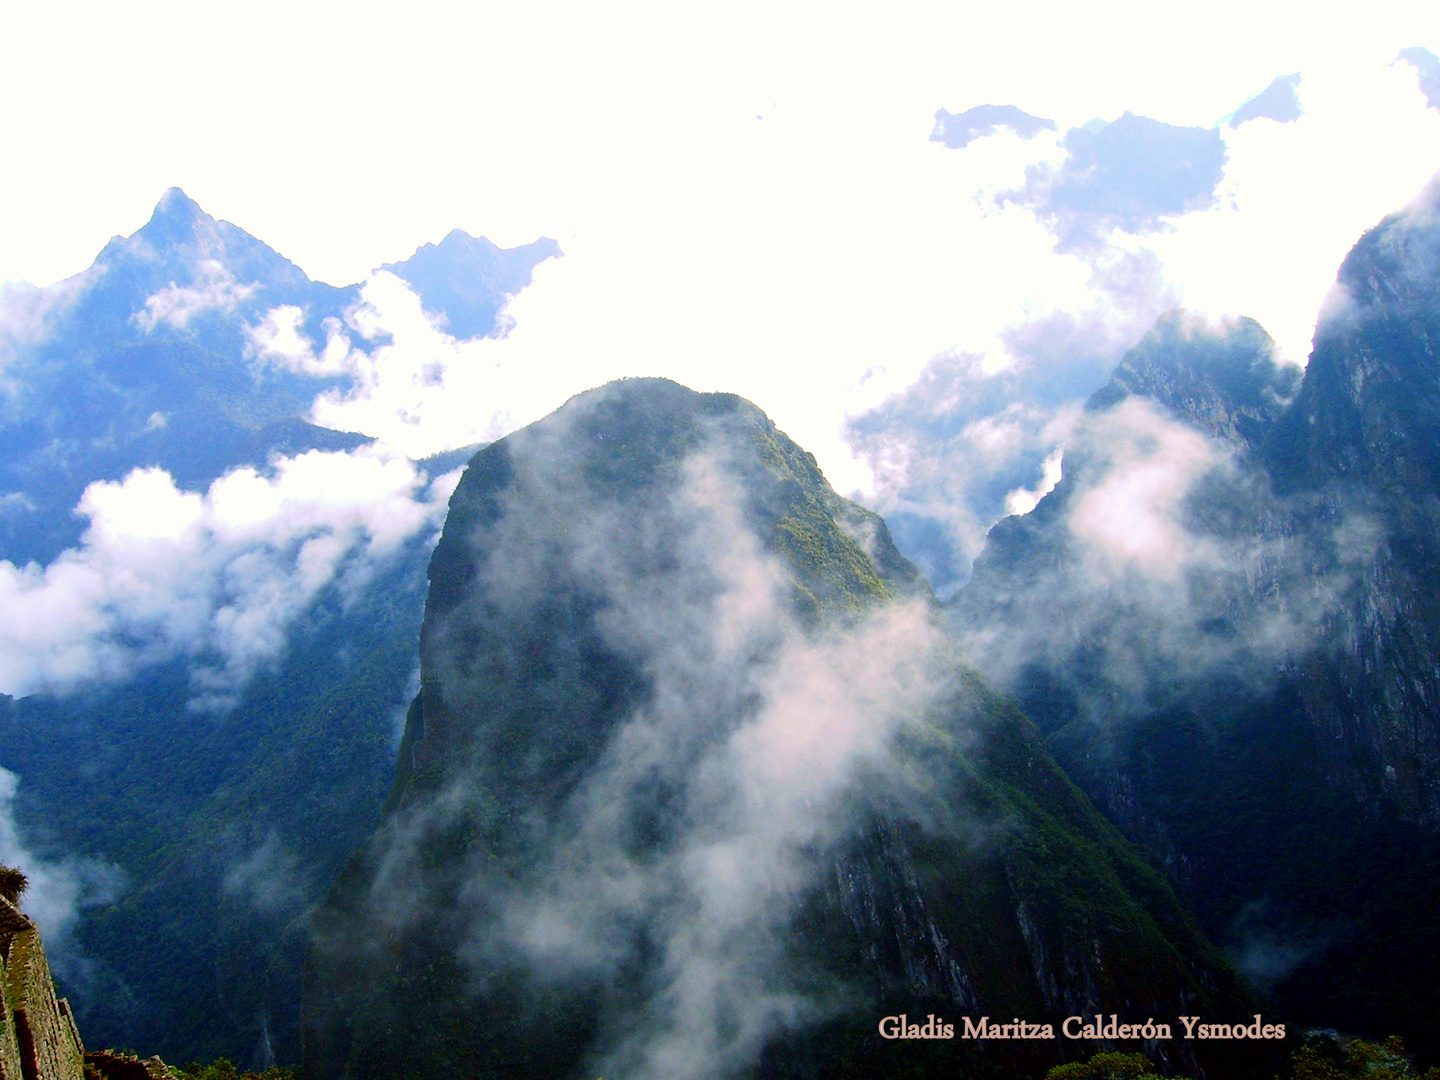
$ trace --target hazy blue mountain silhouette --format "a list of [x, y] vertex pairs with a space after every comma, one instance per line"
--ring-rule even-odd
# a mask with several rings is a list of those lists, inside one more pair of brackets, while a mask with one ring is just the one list
[[[164, 467], [185, 488], [198, 488], [239, 465], [263, 466], [271, 453], [350, 448], [367, 441], [359, 434], [323, 431], [305, 420], [318, 393], [351, 386], [347, 374], [318, 374], [257, 356], [249, 332], [277, 307], [294, 306], [304, 314], [296, 326], [320, 351], [327, 341], [327, 322], [334, 326], [360, 298], [360, 285], [336, 287], [311, 280], [301, 269], [244, 230], [211, 217], [176, 187], [164, 194], [149, 222], [130, 237], [114, 237], [87, 271], [27, 298], [43, 311], [38, 330], [15, 338], [0, 397], [0, 495], [8, 496], [0, 513], [0, 558], [47, 562], [78, 539], [83, 523], [70, 514], [86, 484], [98, 479], [118, 480], [135, 467]], [[548, 239], [508, 251], [458, 232], [385, 269], [415, 283], [424, 303], [460, 338], [490, 334], [506, 301], [529, 283], [532, 266], [559, 251]]]

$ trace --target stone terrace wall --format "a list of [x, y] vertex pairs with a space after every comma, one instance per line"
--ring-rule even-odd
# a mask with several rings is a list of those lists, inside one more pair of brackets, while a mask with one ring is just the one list
[[10, 900], [0, 895], [0, 979], [3, 983], [3, 1007], [0, 1011], [0, 1080], [84, 1080], [83, 1046], [67, 1003], [57, 998], [37, 929]]

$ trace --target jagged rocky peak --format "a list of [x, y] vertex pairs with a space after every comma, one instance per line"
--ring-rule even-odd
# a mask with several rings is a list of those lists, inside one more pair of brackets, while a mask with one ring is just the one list
[[[603, 386], [475, 455], [457, 489], [433, 559], [421, 645], [421, 690], [410, 709], [385, 819], [314, 919], [305, 1002], [305, 1071], [317, 1078], [455, 1074], [727, 1078], [752, 1074], [906, 1076], [923, 1057], [875, 1034], [882, 1015], [1023, 1016], [1057, 1025], [1072, 1013], [1133, 1009], [1156, 1017], [1189, 1008], [1244, 1011], [1232, 977], [1201, 943], [1163, 885], [1062, 777], [1031, 725], [962, 664], [915, 569], [896, 552], [882, 520], [833, 493], [811, 456], [745, 400], [648, 378]], [[1037, 1074], [1057, 1059], [1054, 1041], [1000, 1048], [987, 1067]], [[956, 1038], [933, 1050], [937, 1069], [971, 1072], [990, 1050]]]
[[[160, 198], [148, 222], [129, 237], [116, 237], [101, 254], [96, 263], [128, 275], [153, 276], [158, 288], [170, 279], [179, 284], [202, 282], [216, 289], [226, 280], [237, 290], [249, 285], [285, 292], [329, 288], [312, 282], [299, 267], [238, 226], [212, 216], [178, 187], [171, 187]], [[243, 299], [246, 294], [237, 292], [236, 299]]]
[[1379, 486], [1397, 496], [1440, 486], [1440, 289], [1440, 180], [1438, 176], [1409, 208], [1388, 217], [1362, 237], [1344, 261], [1320, 319], [1305, 384], [1271, 449], [1277, 474], [1286, 484], [1323, 485], [1340, 478]]
[[1131, 396], [1146, 398], [1162, 406], [1175, 417], [1210, 435], [1252, 448], [1295, 395], [1303, 375], [1300, 368], [1277, 361], [1273, 340], [1256, 321], [1246, 318], [1216, 320], [1178, 308], [1161, 316], [1142, 340], [1124, 356], [1107, 385], [1094, 393], [1086, 406], [1091, 412], [1106, 409]]
[[1344, 261], [1337, 276], [1338, 292], [1329, 299], [1316, 332], [1319, 338], [1340, 329], [1359, 311], [1386, 309], [1391, 311], [1433, 307], [1440, 298], [1440, 175], [1436, 176], [1409, 206], [1388, 216], [1362, 236]]
[[223, 258], [227, 248], [242, 236], [254, 243], [258, 243], [237, 227], [212, 217], [180, 188], [171, 186], [159, 199], [147, 223], [128, 237], [116, 237], [105, 251], [113, 256], [123, 254], [136, 258], [168, 261], [181, 253], [187, 257]]
[[161, 196], [148, 223], [141, 230], [152, 242], [163, 244], [182, 244], [194, 241], [197, 232], [201, 229], [214, 226], [217, 222], [179, 187], [171, 187]]

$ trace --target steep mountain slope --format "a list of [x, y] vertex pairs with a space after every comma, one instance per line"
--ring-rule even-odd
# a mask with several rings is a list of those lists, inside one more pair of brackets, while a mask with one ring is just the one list
[[[1039, 1069], [1082, 1043], [885, 1043], [874, 1030], [886, 1013], [1025, 1017], [1054, 1023], [1081, 1011], [1171, 1018], [1184, 1009], [1224, 1017], [1245, 1005], [1230, 975], [1202, 943], [1160, 878], [1125, 845], [1055, 767], [1030, 724], [958, 662], [917, 573], [896, 551], [881, 520], [833, 494], [812, 460], [747, 401], [634, 379], [580, 395], [552, 416], [477, 453], [457, 488], [433, 559], [421, 644], [421, 689], [410, 709], [384, 822], [350, 864], [313, 925], [305, 992], [306, 1070], [310, 1076], [880, 1076], [964, 1065], [981, 1075]], [[1187, 1043], [1164, 1044], [1175, 1068], [1194, 1067]]]
[[1440, 980], [1427, 959], [1440, 944], [1440, 931], [1429, 914], [1440, 900], [1436, 754], [1440, 552], [1436, 498], [1440, 485], [1440, 372], [1433, 344], [1440, 326], [1440, 240], [1434, 190], [1366, 235], [1347, 259], [1298, 391], [1253, 322], [1205, 327], [1177, 313], [1166, 317], [1093, 398], [1059, 484], [1028, 516], [999, 522], [950, 615], [976, 661], [1033, 716], [1060, 762], [1118, 825], [1173, 870], [1210, 932], [1294, 1020], [1382, 1034], [1398, 1030], [1428, 1054], [1439, 1052]]
[[1434, 708], [1440, 699], [1440, 350], [1440, 182], [1405, 211], [1389, 217], [1361, 238], [1341, 268], [1328, 313], [1317, 329], [1314, 352], [1295, 406], [1280, 422], [1267, 450], [1280, 488], [1311, 500], [1324, 518], [1363, 514], [1374, 536], [1373, 554], [1364, 564], [1366, 583], [1336, 615], [1335, 634], [1344, 640], [1339, 663], [1308, 671], [1306, 709], [1345, 746], [1353, 764], [1334, 767], [1356, 798], [1394, 806], [1403, 816], [1433, 829], [1440, 827], [1440, 729]]

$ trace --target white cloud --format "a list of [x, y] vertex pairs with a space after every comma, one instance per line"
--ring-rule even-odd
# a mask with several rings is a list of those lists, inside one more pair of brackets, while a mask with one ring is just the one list
[[[1251, 124], [1224, 132], [1228, 156], [1218, 207], [1181, 215], [1160, 232], [1080, 257], [1053, 252], [1054, 237], [1023, 207], [994, 208], [993, 194], [1022, 183], [1025, 164], [1057, 158], [1056, 134], [1025, 141], [1004, 133], [953, 152], [925, 140], [925, 123], [889, 128], [863, 111], [844, 145], [816, 129], [815, 103], [801, 100], [704, 129], [704, 148], [682, 138], [690, 153], [730, 162], [725, 198], [709, 202], [688, 171], [697, 158], [659, 162], [643, 208], [602, 185], [588, 227], [563, 241], [567, 258], [538, 267], [534, 284], [511, 303], [515, 327], [506, 339], [458, 344], [429, 323], [403, 285], [376, 274], [345, 340], [331, 338], [323, 367], [351, 366], [361, 385], [317, 403], [316, 421], [377, 436], [415, 455], [498, 435], [544, 415], [579, 390], [625, 375], [664, 374], [699, 389], [732, 390], [759, 402], [785, 430], [816, 453], [833, 482], [888, 507], [873, 453], [844, 441], [842, 419], [909, 386], [933, 356], [973, 353], [987, 372], [1021, 365], [1037, 393], [1052, 400], [1061, 381], [1071, 403], [1083, 398], [1162, 310], [1181, 304], [1215, 313], [1251, 313], [1278, 337], [1283, 356], [1303, 360], [1322, 298], [1348, 246], [1381, 215], [1405, 203], [1440, 161], [1440, 123], [1401, 68], [1326, 60], [1304, 74], [1305, 115], [1291, 125]], [[1091, 358], [1095, 372], [1083, 384], [1058, 367]], [[1000, 511], [1006, 483], [974, 526], [978, 537]], [[1038, 473], [1054, 442], [1031, 446], [1025, 469]], [[1386, 154], [1396, 162], [1380, 186], [1371, 179], [1373, 162]], [[1384, 139], [1406, 149], [1382, 150], [1372, 116], [1385, 115]], [[395, 335], [390, 344], [367, 346], [381, 328]], [[1214, 100], [1212, 118], [1244, 92]], [[963, 106], [948, 93], [939, 105]]]
[[304, 309], [294, 305], [283, 305], [269, 310], [259, 324], [245, 327], [251, 350], [260, 359], [275, 362], [288, 369], [299, 373], [322, 376], [353, 373], [357, 362], [352, 358], [351, 343], [340, 320], [328, 318], [323, 322], [327, 335], [324, 348], [317, 355], [313, 342], [303, 333]]
[[[64, 124], [17, 116], [12, 136], [28, 161], [73, 161], [69, 171], [15, 178], [25, 216], [0, 220], [0, 250], [55, 251], [57, 230], [88, 225], [86, 246], [105, 231], [90, 209], [136, 225], [161, 189], [179, 181], [211, 211], [245, 226], [320, 277], [343, 283], [456, 227], [511, 243], [557, 236], [568, 257], [542, 266], [513, 307], [514, 333], [475, 352], [456, 350], [373, 289], [371, 303], [415, 327], [381, 357], [348, 327], [306, 349], [289, 314], [256, 328], [257, 349], [303, 370], [334, 372], [356, 363], [344, 338], [380, 365], [356, 396], [323, 402], [319, 414], [419, 451], [491, 436], [544, 414], [574, 393], [618, 376], [654, 374], [750, 396], [814, 454], [839, 488], [879, 496], [869, 462], [842, 438], [844, 419], [911, 385], [934, 356], [977, 354], [991, 370], [1021, 359], [1007, 333], [1058, 314], [1093, 324], [1112, 351], [1149, 303], [1134, 303], [1122, 319], [1090, 319], [1116, 299], [1094, 264], [1053, 252], [1054, 239], [1027, 210], [972, 196], [1023, 186], [1025, 165], [1057, 160], [1058, 130], [1026, 142], [1004, 131], [953, 151], [928, 141], [935, 113], [1002, 101], [1068, 128], [1130, 112], [1173, 125], [1207, 127], [1279, 72], [1299, 72], [1302, 116], [1292, 124], [1252, 123], [1223, 132], [1229, 156], [1218, 204], [1111, 254], [1152, 254], [1163, 296], [1193, 309], [1258, 317], [1291, 360], [1303, 361], [1318, 305], [1346, 249], [1363, 230], [1407, 200], [1440, 162], [1440, 121], [1397, 51], [1433, 40], [1434, 14], [1421, 3], [1386, 3], [1360, 20], [1318, 18], [1301, 4], [1180, 6], [1139, 19], [1134, 4], [909, 8], [880, 19], [831, 12], [818, 48], [812, 9], [600, 13], [541, 6], [483, 14], [428, 7], [413, 19], [311, 16], [299, 26], [260, 0], [255, 26], [285, 18], [286, 35], [229, 28], [235, 51], [197, 48], [208, 64], [248, 66], [252, 54], [289, 57], [264, 84], [233, 100], [230, 127], [195, 101], [192, 122], [159, 136], [130, 118], [154, 114], [141, 100], [169, 84], [114, 75], [113, 40], [151, 51], [146, 17], [65, 32], [63, 56], [86, 58], [60, 89], [97, 77], [112, 89], [101, 104], [76, 113], [51, 94]], [[367, 154], [363, 170], [341, 155], [314, 154], [307, 123], [276, 129], [272, 117], [310, 109]], [[98, 172], [75, 159], [119, 137], [133, 161], [104, 191], [72, 179]], [[368, 89], [374, 69], [410, 73], [379, 100]], [[337, 120], [333, 102], [343, 90], [375, 111]], [[487, 42], [484, 71], [462, 59], [474, 40]], [[236, 162], [235, 141], [273, 150]], [[201, 32], [186, 19], [154, 40]], [[33, 15], [35, 40], [59, 31]], [[48, 68], [30, 72], [37, 86], [56, 78]], [[1034, 446], [1032, 470], [1054, 446]]]
[[47, 338], [57, 318], [61, 317], [90, 283], [92, 275], [83, 274], [45, 289], [38, 289], [24, 282], [0, 282], [0, 389], [14, 390], [6, 371], [16, 357]]
[[1004, 506], [1007, 515], [1023, 515], [1033, 510], [1040, 500], [1054, 488], [1062, 477], [1063, 448], [1057, 448], [1043, 460], [1041, 480], [1032, 488], [1016, 488], [1006, 495]]
[[205, 312], [229, 313], [258, 289], [258, 284], [239, 285], [229, 270], [219, 260], [207, 259], [199, 263], [197, 280], [189, 286], [178, 286], [173, 281], [145, 300], [144, 308], [133, 315], [132, 320], [148, 334], [163, 322], [178, 330], [185, 329], [193, 317]]
[[7, 616], [0, 634], [0, 690], [17, 696], [43, 690], [63, 693], [91, 681], [124, 678], [139, 666], [173, 656], [192, 656], [198, 704], [223, 705], [257, 668], [281, 655], [289, 626], [327, 585], [351, 593], [411, 536], [438, 526], [459, 471], [428, 484], [408, 460], [390, 453], [363, 448], [349, 453], [310, 452], [275, 462], [266, 475], [247, 467], [224, 475], [203, 494], [178, 490], [169, 475], [160, 469], [133, 470], [123, 481], [91, 483], [78, 508], [91, 521], [78, 548], [68, 550], [48, 566], [0, 564], [0, 604]]
[[19, 906], [36, 924], [40, 931], [52, 964], [63, 974], [72, 963], [80, 962], [70, 935], [82, 908], [111, 902], [123, 886], [123, 873], [116, 865], [93, 858], [72, 856], [51, 860], [38, 858], [22, 839], [14, 815], [14, 800], [21, 780], [15, 773], [0, 767], [0, 864], [21, 869], [29, 880]]
[[350, 389], [326, 391], [315, 401], [311, 416], [315, 423], [340, 430], [363, 432], [413, 457], [495, 439], [544, 415], [570, 395], [564, 383], [544, 367], [515, 371], [517, 359], [501, 348], [501, 339], [456, 340], [433, 322], [413, 290], [394, 274], [379, 270], [363, 285], [360, 301], [345, 314], [353, 339], [331, 325], [325, 353], [318, 360], [302, 352], [300, 363], [312, 371], [345, 369], [354, 379]]
[[1305, 114], [1290, 124], [1247, 124], [1225, 133], [1230, 153], [1219, 206], [1184, 217], [1171, 234], [1152, 239], [1151, 245], [1164, 262], [1166, 277], [1183, 287], [1184, 306], [1216, 315], [1246, 315], [1256, 319], [1274, 337], [1284, 358], [1301, 364], [1307, 358], [1317, 316], [1343, 258], [1363, 232], [1410, 202], [1440, 168], [1440, 115], [1428, 109], [1407, 67], [1349, 63], [1320, 64], [1305, 70], [1298, 92]]
[[1110, 580], [1132, 571], [1160, 581], [1175, 581], [1184, 569], [1222, 563], [1218, 553], [1204, 538], [1194, 535], [1179, 518], [1197, 479], [1226, 464], [1228, 456], [1219, 444], [1201, 433], [1161, 414], [1151, 403], [1131, 397], [1097, 416], [1088, 418], [1083, 435], [1089, 451], [1087, 487], [1075, 496], [1069, 518], [1069, 529], [1081, 542], [1095, 574]]

